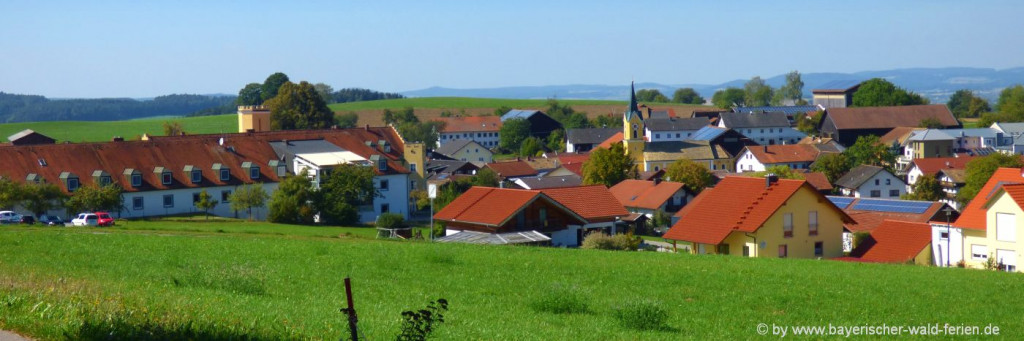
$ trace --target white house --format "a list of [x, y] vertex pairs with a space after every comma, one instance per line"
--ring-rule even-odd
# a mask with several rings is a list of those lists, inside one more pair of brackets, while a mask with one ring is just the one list
[[453, 160], [482, 163], [489, 163], [493, 162], [493, 152], [485, 146], [473, 140], [460, 140], [448, 141], [440, 147], [434, 150], [435, 155], [436, 153]]
[[442, 117], [431, 119], [435, 121], [443, 122], [444, 126], [439, 133], [438, 147], [442, 147], [448, 143], [457, 140], [472, 140], [487, 148], [494, 148], [498, 146], [500, 139], [500, 129], [502, 124], [501, 117], [497, 116], [471, 116], [467, 117]]
[[568, 129], [566, 132], [566, 153], [581, 153], [590, 151], [596, 146], [607, 140], [616, 134], [622, 132], [622, 128], [580, 128], [576, 129]]
[[765, 171], [767, 168], [775, 166], [784, 166], [794, 169], [809, 169], [811, 163], [815, 161], [821, 152], [815, 145], [805, 144], [792, 144], [790, 145], [771, 145], [753, 146], [745, 147], [739, 154], [736, 161], [736, 172], [752, 172]]
[[808, 135], [804, 133], [792, 128], [786, 115], [784, 112], [735, 113], [722, 113], [719, 122], [718, 126], [724, 128], [730, 128], [742, 134], [747, 137], [752, 141], [762, 145], [789, 144], [795, 144]]
[[687, 118], [679, 118], [664, 116], [653, 116], [643, 121], [644, 122], [645, 136], [650, 140], [647, 142], [676, 141], [681, 141], [689, 139], [700, 129], [709, 126], [709, 120], [703, 117]]
[[854, 168], [842, 177], [836, 181], [835, 185], [839, 188], [841, 193], [846, 196], [873, 198], [894, 198], [898, 199], [901, 195], [905, 194], [907, 186], [901, 179], [881, 167], [866, 165], [861, 165]]

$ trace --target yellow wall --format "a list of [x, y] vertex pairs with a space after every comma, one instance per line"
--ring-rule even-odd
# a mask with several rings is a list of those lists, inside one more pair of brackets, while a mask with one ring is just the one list
[[238, 128], [240, 133], [244, 133], [251, 129], [256, 132], [267, 131], [271, 131], [270, 120], [270, 111], [262, 106], [238, 106]]
[[424, 143], [407, 143], [404, 147], [404, 154], [403, 156], [407, 167], [411, 169], [411, 165], [415, 165], [416, 171], [410, 174], [410, 181], [415, 181], [416, 185], [415, 188], [411, 188], [411, 190], [426, 190], [425, 173], [425, 168], [426, 160], [425, 147]]
[[563, 167], [560, 167], [544, 175], [546, 177], [562, 176], [577, 175]]
[[812, 98], [814, 99], [812, 100], [840, 100], [845, 101], [845, 95], [843, 94], [814, 94]]
[[[972, 245], [985, 245], [990, 258], [995, 257], [998, 249], [1015, 251], [1017, 257], [1016, 264], [1019, 272], [1024, 265], [1022, 258], [1024, 254], [1024, 223], [1024, 213], [1012, 198], [1002, 191], [986, 211], [986, 231], [964, 229], [964, 259], [967, 266], [977, 268], [984, 268], [985, 261], [974, 260], [972, 256]], [[1016, 225], [1016, 242], [997, 241], [996, 213], [1007, 213], [1015, 215]]]
[[[643, 122], [638, 114], [632, 115], [627, 119], [625, 115], [623, 117], [623, 146], [627, 155], [631, 156], [636, 162], [641, 163], [643, 162], [643, 152], [645, 148], [644, 131], [644, 126]], [[634, 133], [636, 134], [636, 139], [632, 138]]]
[[[952, 157], [951, 148], [953, 145], [951, 141], [915, 141], [912, 146], [913, 148], [913, 158], [916, 159], [921, 158], [944, 157]], [[935, 151], [935, 146], [939, 147], [939, 152], [937, 157]]]
[[[756, 242], [744, 232], [732, 232], [723, 242], [729, 245], [729, 251], [731, 255], [743, 256], [743, 245], [749, 246], [751, 251], [750, 257], [778, 258], [779, 245], [786, 244], [788, 249], [788, 258], [814, 258], [814, 244], [819, 241], [823, 242], [823, 258], [833, 258], [843, 256], [842, 241], [843, 224], [839, 213], [835, 210], [829, 208], [824, 202], [820, 202], [814, 191], [806, 187], [802, 187], [774, 214], [755, 232], [749, 234], [756, 238]], [[818, 211], [818, 235], [809, 237], [808, 215], [809, 211]], [[783, 236], [783, 217], [785, 213], [793, 213], [793, 236], [787, 238]], [[716, 245], [705, 245], [706, 253], [715, 253]], [[761, 241], [766, 243], [765, 248], [758, 248]]]
[[472, 143], [471, 143], [451, 156], [457, 160], [472, 162], [486, 162], [488, 163], [493, 162], [493, 153], [485, 147]]
[[915, 265], [924, 265], [928, 266], [933, 264], [932, 257], [932, 250], [930, 242], [913, 260]]
[[[719, 159], [713, 160], [701, 159], [692, 159], [698, 163], [707, 166], [709, 170], [729, 170], [727, 171], [733, 172], [736, 164], [730, 159]], [[649, 162], [645, 161], [643, 165], [639, 165], [643, 171], [655, 171], [655, 167], [658, 167], [658, 170], [663, 170], [669, 167], [672, 163], [676, 162], [673, 160], [669, 160], [665, 161], [651, 161]], [[710, 165], [712, 161], [715, 165], [714, 169]]]

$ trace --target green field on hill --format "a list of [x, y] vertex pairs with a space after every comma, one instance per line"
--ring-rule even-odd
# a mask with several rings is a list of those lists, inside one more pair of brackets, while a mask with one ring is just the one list
[[[494, 108], [505, 106], [516, 108], [522, 108], [543, 107], [547, 106], [548, 99], [509, 99], [454, 97], [425, 97], [421, 98], [411, 98], [337, 103], [329, 105], [333, 111], [340, 112], [357, 111], [383, 109], [399, 109], [407, 107], [422, 108], [457, 109], [468, 108]], [[620, 105], [624, 107], [628, 105], [628, 101], [595, 100], [577, 100], [559, 99], [559, 103], [573, 105]]]
[[[402, 310], [421, 309], [430, 301], [445, 297], [451, 306], [433, 336], [442, 340], [759, 339], [758, 325], [937, 325], [998, 326], [1003, 337], [1024, 338], [1024, 283], [1020, 274], [974, 270], [794, 259], [751, 259], [736, 257], [529, 247], [481, 246], [371, 239], [372, 229], [305, 227], [231, 221], [128, 221], [110, 229], [0, 226], [0, 327], [40, 339], [340, 339], [345, 333], [343, 277], [351, 277], [361, 331], [370, 340], [393, 339], [399, 332]], [[652, 330], [636, 330], [641, 322], [657, 320], [661, 315], [665, 322]]]
[[175, 121], [180, 123], [185, 131], [192, 134], [229, 133], [237, 132], [237, 117], [233, 115], [171, 118], [167, 117], [118, 121], [64, 121], [30, 122], [0, 124], [0, 139], [7, 143], [7, 137], [25, 129], [31, 129], [59, 141], [86, 142], [109, 141], [114, 136], [121, 136], [128, 140], [135, 139], [145, 133], [153, 135], [163, 135], [163, 123], [169, 121]]

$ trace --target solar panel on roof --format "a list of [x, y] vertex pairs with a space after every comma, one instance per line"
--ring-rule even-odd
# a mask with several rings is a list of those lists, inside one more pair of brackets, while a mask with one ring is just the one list
[[853, 202], [854, 198], [847, 197], [831, 196], [826, 197], [835, 205], [841, 209], [845, 209]]
[[897, 200], [871, 199], [861, 199], [850, 209], [859, 210], [885, 212], [922, 214], [929, 209], [933, 202], [919, 201]]

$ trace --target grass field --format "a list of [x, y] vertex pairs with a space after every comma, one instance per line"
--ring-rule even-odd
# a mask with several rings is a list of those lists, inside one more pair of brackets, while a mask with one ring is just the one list
[[[757, 323], [784, 325], [918, 325], [927, 324], [998, 325], [1004, 337], [1023, 337], [1024, 283], [1020, 274], [900, 265], [860, 264], [828, 261], [754, 259], [645, 252], [621, 252], [530, 247], [478, 246], [375, 240], [357, 230], [289, 226], [239, 222], [124, 222], [112, 229], [0, 227], [0, 329], [10, 329], [41, 339], [241, 339], [339, 339], [345, 331], [345, 316], [338, 311], [344, 304], [342, 278], [351, 276], [362, 332], [371, 340], [393, 339], [399, 330], [402, 310], [423, 308], [429, 301], [445, 297], [451, 308], [435, 335], [437, 339], [592, 340], [621, 339], [756, 339]], [[638, 301], [663, 311], [667, 323], [652, 330], [634, 330], [615, 317]]]
[[26, 129], [30, 129], [60, 141], [83, 142], [110, 141], [113, 136], [121, 136], [129, 140], [136, 139], [146, 132], [152, 135], [164, 135], [162, 124], [167, 121], [176, 121], [181, 123], [185, 131], [195, 134], [230, 132], [237, 132], [237, 117], [233, 115], [211, 116], [174, 118], [154, 118], [119, 121], [66, 121], [32, 122], [0, 124], [0, 139], [6, 143], [8, 136]]

